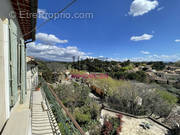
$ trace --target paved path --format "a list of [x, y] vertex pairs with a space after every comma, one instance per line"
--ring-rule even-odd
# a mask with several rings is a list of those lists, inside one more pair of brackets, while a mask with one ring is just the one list
[[[43, 101], [43, 97], [42, 96], [41, 91], [33, 91], [32, 100], [32, 135], [53, 135], [53, 130], [52, 123], [53, 123], [51, 119], [48, 116], [48, 112], [43, 110], [41, 103]], [[58, 124], [55, 121], [56, 125]], [[51, 110], [50, 113], [52, 113]]]
[[[122, 126], [122, 130], [120, 134], [121, 135], [168, 135], [168, 130], [160, 125], [158, 125], [158, 124], [154, 122], [149, 119], [146, 118], [142, 119], [138, 119], [123, 115], [122, 120], [123, 121]], [[104, 122], [102, 118], [106, 117], [104, 116], [111, 117], [117, 117], [117, 113], [116, 113], [102, 109], [101, 114], [101, 118], [100, 120], [101, 124]], [[144, 123], [142, 122], [146, 123], [151, 124], [151, 128], [146, 130], [141, 127], [140, 124]]]
[[[30, 135], [31, 133], [31, 113], [29, 108], [30, 92], [29, 90], [27, 93], [27, 95], [26, 99], [24, 103], [25, 104], [19, 104], [19, 99], [18, 101], [14, 108], [12, 109], [11, 114], [9, 120], [8, 120], [3, 132], [2, 135]], [[1, 118], [1, 113], [0, 116]]]

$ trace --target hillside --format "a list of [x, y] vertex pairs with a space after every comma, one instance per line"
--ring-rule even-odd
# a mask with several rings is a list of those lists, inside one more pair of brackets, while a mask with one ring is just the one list
[[[106, 128], [106, 123], [100, 123], [100, 114], [104, 106], [115, 110], [137, 116], [150, 116], [160, 122], [165, 123], [172, 128], [176, 128], [168, 122], [168, 117], [170, 113], [173, 115], [174, 106], [178, 106], [179, 94], [179, 89], [174, 87], [174, 84], [162, 83], [157, 82], [149, 73], [154, 73], [157, 77], [162, 78], [157, 74], [163, 72], [167, 76], [166, 72], [172, 71], [168, 68], [175, 65], [173, 64], [163, 63], [163, 67], [161, 62], [143, 63], [136, 63], [128, 61], [124, 62], [111, 62], [96, 60], [85, 60], [80, 62], [70, 63], [52, 62], [48, 62], [38, 61], [39, 63], [40, 70], [46, 81], [50, 82], [54, 88], [57, 94], [64, 104], [69, 110], [83, 129], [93, 135], [102, 134]], [[115, 123], [114, 129], [119, 127], [115, 124], [120, 124], [117, 119], [105, 118], [104, 116], [104, 120], [111, 121], [112, 127]], [[95, 124], [97, 126], [92, 126]]]

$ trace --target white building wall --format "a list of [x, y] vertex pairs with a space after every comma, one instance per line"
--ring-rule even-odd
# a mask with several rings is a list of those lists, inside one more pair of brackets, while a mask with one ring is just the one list
[[[9, 81], [10, 81], [9, 76], [10, 72], [9, 74], [9, 20], [11, 17], [11, 13], [13, 14], [14, 11], [10, 0], [0, 0], [0, 131], [9, 117], [10, 117], [10, 85]], [[21, 33], [21, 31], [18, 22], [15, 18], [12, 18], [16, 25], [18, 29], [18, 36], [23, 35]], [[16, 37], [18, 38], [20, 37]]]
[[35, 89], [38, 84], [38, 66], [31, 64], [27, 64], [27, 90], [31, 90]]
[[9, 118], [10, 114], [10, 105], [9, 100], [10, 102], [9, 93], [9, 60], [9, 37], [8, 24], [8, 20], [6, 19], [4, 20], [0, 19], [0, 131], [1, 129], [8, 118]]
[[27, 65], [27, 75], [26, 73], [27, 81], [27, 90], [31, 90], [32, 86], [31, 77], [32, 76], [31, 73], [31, 67], [28, 63]]

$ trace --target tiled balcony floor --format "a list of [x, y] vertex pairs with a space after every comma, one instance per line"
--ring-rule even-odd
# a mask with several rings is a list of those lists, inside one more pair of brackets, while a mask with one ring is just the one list
[[[50, 111], [51, 112], [45, 111], [44, 111], [42, 107], [41, 102], [44, 100], [42, 95], [41, 92], [42, 91], [33, 91], [32, 96], [32, 135], [53, 135], [53, 133], [54, 129], [53, 124], [56, 124], [57, 126], [56, 121], [54, 121], [49, 117], [48, 113], [53, 113]], [[55, 131], [54, 134], [56, 134]]]

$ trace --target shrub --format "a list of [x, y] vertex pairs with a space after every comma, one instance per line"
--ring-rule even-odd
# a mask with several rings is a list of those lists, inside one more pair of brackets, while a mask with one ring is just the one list
[[160, 96], [170, 104], [176, 104], [178, 100], [178, 98], [172, 94], [166, 91], [160, 90], [157, 91]]
[[102, 128], [101, 135], [119, 135], [120, 131], [121, 133], [122, 125], [122, 121], [123, 123], [122, 119], [122, 115], [120, 114], [116, 116], [118, 117], [116, 118], [110, 118], [109, 120], [105, 120], [104, 124]]
[[108, 121], [105, 121], [103, 127], [102, 128], [101, 135], [110, 135], [113, 129], [113, 128], [112, 124]]
[[87, 87], [83, 85], [80, 85], [76, 83], [73, 83], [69, 85], [59, 85], [57, 89], [56, 88], [56, 92], [59, 97], [63, 102], [66, 107], [70, 108], [71, 112], [77, 107], [80, 107], [86, 105], [89, 101], [88, 102], [89, 98], [88, 96], [90, 92], [90, 89]]
[[[109, 96], [107, 101], [108, 101], [109, 106], [110, 106], [114, 109], [132, 114], [137, 115], [148, 115], [153, 114], [157, 116], [156, 118], [160, 118], [162, 117], [166, 118], [169, 114], [173, 106], [174, 105], [169, 103], [175, 103], [174, 97], [168, 95], [167, 97], [165, 93], [166, 100], [162, 97], [161, 97], [159, 93], [156, 92], [156, 90], [149, 89], [147, 86], [147, 88], [143, 86], [144, 87], [140, 87], [134, 86], [133, 85], [130, 87], [120, 87], [119, 90], [118, 90], [111, 95], [113, 96]], [[137, 101], [137, 99], [141, 99], [143, 101]], [[137, 102], [141, 102], [140, 104]], [[169, 101], [169, 102], [166, 101], [170, 100]]]
[[70, 83], [72, 84], [64, 85], [59, 85], [59, 87], [55, 90], [60, 99], [64, 102], [63, 103], [69, 110], [72, 113], [79, 124], [85, 131], [90, 129], [93, 123], [97, 121], [99, 117], [100, 110], [100, 106], [94, 101], [89, 97], [90, 90], [87, 86], [81, 85], [80, 85], [77, 83]]
[[66, 135], [66, 130], [63, 124], [62, 123], [58, 123], [59, 128], [62, 135]]
[[154, 62], [152, 66], [153, 69], [158, 70], [163, 70], [165, 68], [165, 64], [162, 62]]
[[129, 82], [122, 80], [117, 80], [112, 78], [108, 76], [108, 78], [100, 79], [89, 79], [91, 83], [92, 83], [99, 88], [103, 90], [104, 90], [104, 92], [108, 95], [112, 95], [113, 91], [117, 91], [117, 89], [121, 86], [129, 86]]
[[81, 125], [83, 125], [89, 123], [91, 121], [91, 117], [90, 113], [86, 113], [86, 114], [79, 111], [75, 111], [74, 115], [77, 122]]

